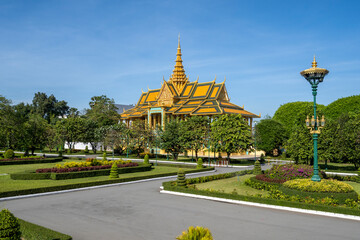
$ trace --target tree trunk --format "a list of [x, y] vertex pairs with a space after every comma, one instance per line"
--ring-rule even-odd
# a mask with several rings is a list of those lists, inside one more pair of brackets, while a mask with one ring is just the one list
[[231, 153], [227, 152], [227, 160], [230, 161], [230, 157]]
[[195, 153], [195, 157], [197, 163], [198, 157], [198, 150], [196, 148]]

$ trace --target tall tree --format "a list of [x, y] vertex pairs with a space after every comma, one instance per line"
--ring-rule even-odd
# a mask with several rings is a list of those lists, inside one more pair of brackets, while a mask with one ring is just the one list
[[285, 134], [285, 129], [281, 123], [272, 119], [263, 119], [256, 125], [255, 130], [255, 137], [257, 145], [257, 148], [266, 152], [266, 154], [272, 155], [274, 149], [280, 150], [280, 146], [282, 146], [286, 138]]
[[32, 114], [29, 116], [29, 120], [25, 123], [25, 128], [24, 128], [27, 133], [27, 148], [30, 149], [32, 154], [34, 154], [35, 149], [44, 149], [42, 148], [46, 145], [47, 137], [47, 132], [48, 124], [46, 120], [42, 118], [39, 114]]
[[144, 151], [145, 147], [152, 141], [153, 137], [153, 132], [147, 125], [145, 121], [137, 120], [136, 120], [132, 122], [132, 123], [129, 130], [131, 146], [134, 149], [138, 156], [140, 156], [140, 153]]
[[121, 122], [121, 123], [109, 126], [107, 126], [107, 133], [105, 138], [105, 142], [107, 146], [111, 146], [113, 151], [114, 151], [115, 148], [118, 149], [119, 154], [123, 154], [122, 153], [125, 148], [127, 144], [127, 137], [129, 130], [124, 123]]
[[50, 123], [51, 120], [60, 116], [63, 116], [67, 114], [69, 110], [69, 107], [65, 101], [58, 101], [55, 97], [54, 95], [47, 96], [47, 94], [40, 92], [36, 93], [33, 99], [32, 104], [35, 113], [36, 113], [40, 115]]
[[288, 140], [286, 144], [286, 150], [295, 161], [296, 164], [300, 163], [304, 163], [309, 164], [312, 162], [313, 158], [313, 141], [312, 136], [307, 128], [304, 123], [302, 124], [296, 125]]
[[209, 119], [205, 117], [201, 116], [193, 116], [186, 119], [186, 121], [181, 121], [183, 132], [182, 138], [183, 136], [185, 143], [185, 145], [186, 149], [193, 150], [195, 153], [196, 161], [198, 158], [198, 151], [202, 149], [205, 144], [206, 144], [209, 125]]
[[100, 95], [102, 96], [96, 96], [92, 97], [90, 103], [89, 102], [90, 109], [88, 109], [86, 115], [91, 119], [97, 122], [98, 126], [106, 126], [115, 124], [119, 121], [120, 117], [120, 116], [116, 111], [116, 107], [114, 104], [114, 100], [109, 98], [104, 95]]
[[211, 138], [213, 142], [219, 142], [220, 144], [219, 149], [227, 153], [227, 159], [230, 160], [231, 153], [233, 153], [248, 150], [252, 143], [252, 137], [250, 128], [243, 118], [239, 115], [231, 114], [232, 115], [226, 114], [220, 116], [214, 120], [211, 124]]
[[81, 137], [84, 131], [85, 131], [84, 128], [85, 124], [84, 123], [85, 119], [78, 117], [70, 117], [69, 115], [69, 117], [57, 122], [56, 126], [56, 130], [58, 135], [63, 143], [67, 143], [68, 149], [72, 150], [77, 142], [81, 141]]
[[177, 120], [173, 120], [165, 124], [165, 129], [159, 131], [160, 141], [161, 139], [161, 145], [160, 143], [161, 148], [165, 150], [165, 152], [170, 153], [175, 161], [178, 159], [178, 155], [185, 150], [185, 142], [183, 136], [182, 138], [183, 131], [181, 122]]

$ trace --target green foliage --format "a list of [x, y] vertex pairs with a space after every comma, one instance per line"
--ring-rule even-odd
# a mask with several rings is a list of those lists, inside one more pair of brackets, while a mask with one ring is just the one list
[[144, 164], [149, 164], [149, 156], [147, 153], [144, 158]]
[[186, 232], [185, 230], [182, 234], [175, 239], [182, 240], [213, 240], [212, 234], [211, 233], [209, 229], [200, 226], [192, 227], [194, 226], [190, 226]]
[[96, 96], [92, 97], [90, 102], [89, 103], [90, 109], [88, 109], [86, 114], [89, 118], [96, 122], [99, 127], [113, 125], [117, 123], [119, 119], [120, 115], [116, 112], [116, 108], [114, 100], [109, 98], [105, 95], [100, 95], [102, 96]]
[[309, 192], [319, 192], [340, 193], [345, 193], [354, 191], [353, 187], [346, 183], [335, 180], [329, 179], [331, 180], [323, 179], [319, 182], [315, 182], [310, 179], [293, 179], [295, 180], [290, 180], [284, 183], [283, 186], [288, 188]]
[[265, 155], [262, 153], [260, 156], [260, 163], [265, 163]]
[[353, 112], [359, 111], [360, 107], [360, 95], [354, 95], [356, 96], [351, 96], [338, 99], [335, 101], [331, 103], [325, 108], [324, 113], [327, 119], [331, 120], [335, 120], [339, 118], [341, 115]]
[[103, 156], [102, 160], [105, 161], [107, 160], [107, 155], [106, 151], [103, 152]]
[[3, 165], [17, 165], [28, 164], [45, 163], [50, 163], [62, 161], [62, 157], [57, 157], [55, 158], [35, 159], [30, 159], [18, 160], [0, 161], [0, 166]]
[[181, 187], [186, 187], [186, 179], [184, 170], [180, 168], [178, 171], [177, 181], [177, 185]]
[[4, 158], [7, 159], [13, 159], [15, 156], [14, 151], [12, 149], [8, 149], [4, 154]]
[[223, 151], [227, 153], [228, 161], [230, 158], [230, 154], [235, 152], [244, 151], [248, 149], [252, 143], [252, 138], [250, 128], [243, 118], [239, 115], [235, 114], [224, 114], [215, 119], [211, 124], [211, 139], [213, 143], [219, 143], [218, 151]]
[[21, 235], [20, 226], [18, 220], [9, 210], [5, 209], [3, 209], [0, 213], [0, 239], [3, 240], [19, 240], [21, 239]]
[[[303, 125], [305, 124], [305, 120], [308, 115], [313, 115], [313, 102], [291, 102], [280, 106], [275, 113], [273, 117], [273, 120], [280, 122], [286, 130], [285, 133], [287, 138], [290, 136], [293, 131], [295, 126], [299, 125]], [[325, 108], [325, 106], [320, 104], [317, 104], [317, 111], [318, 115], [322, 116]]]
[[275, 120], [271, 119], [263, 119], [257, 124], [256, 125], [255, 130], [256, 148], [265, 151], [267, 155], [273, 155], [273, 150], [276, 149], [280, 152], [280, 146], [282, 146], [286, 138], [286, 135], [284, 126], [279, 122]]
[[116, 163], [114, 163], [111, 168], [110, 173], [110, 178], [119, 178], [118, 168]]
[[157, 142], [153, 131], [147, 125], [146, 121], [136, 120], [134, 121], [133, 121], [129, 130], [130, 142], [130, 146], [127, 145], [127, 147], [131, 147], [136, 153], [139, 158], [140, 154], [145, 151], [144, 150], [146, 146], [151, 147], [149, 146], [154, 146], [154, 144], [158, 146], [159, 143]]
[[[89, 182], [79, 183], [71, 183], [64, 185], [53, 186], [36, 188], [11, 191], [4, 192], [0, 192], [0, 197], [6, 197], [31, 194], [37, 193], [57, 191], [71, 189], [103, 185], [115, 183], [128, 182], [159, 177], [173, 176], [177, 174], [176, 170], [174, 172], [161, 173], [157, 174], [152, 174], [144, 176], [128, 177], [125, 178], [111, 179], [99, 181], [90, 180]], [[186, 173], [204, 172], [206, 171], [215, 170], [211, 166], [210, 168], [198, 169], [192, 169], [186, 170]], [[109, 171], [104, 175], [109, 175]], [[122, 168], [118, 170], [122, 170], [127, 168]], [[65, 177], [60, 179], [66, 179]], [[64, 175], [62, 174], [56, 174], [59, 175]], [[151, 165], [148, 166], [151, 168]]]
[[89, 153], [88, 145], [87, 147], [86, 145], [84, 152], [85, 153]]
[[40, 92], [36, 93], [35, 94], [32, 102], [33, 110], [36, 114], [39, 114], [42, 118], [46, 119], [49, 124], [51, 120], [64, 115], [68, 113], [69, 111], [69, 106], [67, 106], [67, 102], [65, 101], [58, 101], [55, 97], [54, 95], [47, 96], [47, 94]]
[[66, 143], [70, 152], [74, 147], [75, 143], [81, 141], [81, 138], [82, 134], [85, 130], [85, 121], [84, 119], [79, 117], [80, 116], [69, 116], [66, 118], [62, 119], [56, 123], [56, 131], [62, 143]]
[[260, 161], [256, 160], [254, 166], [253, 174], [257, 175], [262, 174], [261, 166]]
[[329, 160], [333, 162], [350, 162], [354, 164], [355, 168], [358, 168], [360, 165], [360, 111], [358, 112], [352, 112], [341, 115], [338, 119], [334, 121], [332, 120], [328, 121], [325, 126], [320, 135], [319, 142], [319, 156], [324, 160]]
[[48, 239], [57, 240], [72, 240], [72, 237], [52, 230], [32, 223], [19, 219], [20, 227], [21, 232], [24, 239], [29, 240], [50, 240]]
[[207, 117], [201, 116], [191, 116], [186, 119], [186, 121], [181, 122], [182, 126], [182, 138], [184, 142], [185, 148], [188, 150], [193, 150], [195, 153], [195, 158], [198, 159], [198, 151], [203, 148], [204, 144], [205, 146], [207, 142], [207, 137], [209, 130], [209, 120]]
[[309, 131], [306, 127], [305, 124], [301, 124], [294, 127], [293, 128], [289, 138], [286, 144], [286, 150], [295, 161], [296, 164], [301, 163], [301, 164], [305, 163], [308, 164], [312, 161], [313, 157], [313, 142], [312, 137]]
[[179, 153], [182, 153], [185, 149], [185, 144], [184, 139], [182, 136], [183, 133], [182, 128], [182, 123], [176, 120], [174, 120], [165, 124], [165, 129], [161, 131], [160, 130], [161, 148], [163, 149], [168, 153], [169, 153], [173, 156], [174, 160], [177, 160]]
[[202, 158], [198, 158], [197, 163], [197, 168], [199, 169], [203, 168], [203, 162]]

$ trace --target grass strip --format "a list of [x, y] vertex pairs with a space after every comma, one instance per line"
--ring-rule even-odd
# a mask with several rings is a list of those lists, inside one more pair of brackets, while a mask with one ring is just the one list
[[280, 206], [297, 208], [304, 209], [337, 213], [343, 214], [350, 215], [360, 216], [360, 210], [351, 208], [341, 207], [328, 206], [324, 205], [310, 204], [298, 202], [294, 202], [274, 199], [265, 198], [253, 196], [242, 195], [229, 193], [217, 192], [213, 191], [201, 190], [190, 188], [186, 188], [172, 185], [172, 181], [163, 183], [164, 190], [171, 191], [186, 193], [205, 196], [222, 198], [236, 200], [251, 202], [266, 204]]
[[0, 161], [0, 165], [14, 165], [31, 164], [46, 163], [50, 163], [59, 162], [63, 160], [63, 158], [61, 157], [56, 157], [58, 158], [54, 158], [36, 159], [18, 160]]
[[26, 240], [72, 240], [72, 237], [68, 235], [40, 226], [26, 221], [21, 219], [17, 219], [19, 220], [20, 228], [22, 235], [22, 237]]

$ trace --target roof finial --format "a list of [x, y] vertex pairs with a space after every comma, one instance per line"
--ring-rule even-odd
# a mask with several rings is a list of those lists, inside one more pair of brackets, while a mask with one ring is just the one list
[[178, 48], [180, 48], [180, 34], [179, 32], [178, 39]]
[[315, 54], [314, 55], [314, 59], [312, 63], [312, 67], [315, 68], [317, 67], [317, 64]]

